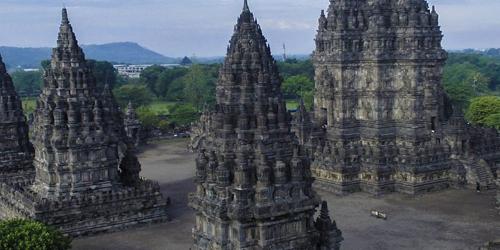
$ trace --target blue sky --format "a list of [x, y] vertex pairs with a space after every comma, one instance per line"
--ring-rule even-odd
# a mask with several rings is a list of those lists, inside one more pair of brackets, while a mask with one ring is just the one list
[[[97, 44], [111, 42], [132, 41], [169, 56], [219, 56], [224, 54], [237, 17], [241, 11], [243, 0], [65, 0], [77, 37], [82, 44]], [[314, 37], [320, 10], [327, 8], [329, 0], [249, 0], [250, 7], [259, 21], [275, 53], [282, 53], [282, 43], [286, 43], [290, 53], [301, 54], [310, 53], [314, 48]], [[445, 37], [444, 46], [448, 49], [500, 47], [500, 0], [429, 0], [430, 4], [436, 5]], [[63, 0], [0, 0], [0, 29], [2, 33], [0, 45], [26, 47], [54, 47], [60, 19], [60, 9], [63, 4]]]

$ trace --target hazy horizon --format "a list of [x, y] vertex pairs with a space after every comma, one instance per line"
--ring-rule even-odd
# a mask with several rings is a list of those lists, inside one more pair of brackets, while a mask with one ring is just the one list
[[[195, 55], [200, 57], [223, 56], [233, 31], [233, 27], [241, 11], [243, 0], [120, 0], [64, 0], [79, 42], [86, 45], [116, 42], [135, 42], [147, 48], [167, 56], [178, 57]], [[314, 48], [314, 40], [320, 11], [328, 7], [329, 0], [249, 0], [250, 6], [268, 39], [274, 54], [282, 54], [282, 44], [286, 43], [288, 54], [310, 54]], [[444, 35], [444, 48], [451, 50], [473, 48], [479, 49], [500, 47], [500, 32], [495, 32], [500, 26], [500, 19], [497, 12], [500, 8], [500, 0], [429, 0], [430, 5], [436, 5]], [[53, 47], [56, 43], [58, 28], [60, 21], [60, 11], [63, 4], [61, 0], [1, 0], [0, 5], [0, 27], [4, 34], [0, 39], [0, 46], [31, 47]]]

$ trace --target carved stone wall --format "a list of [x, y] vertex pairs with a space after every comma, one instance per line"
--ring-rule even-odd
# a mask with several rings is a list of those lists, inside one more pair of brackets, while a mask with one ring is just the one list
[[140, 165], [125, 132], [123, 119], [120, 110], [107, 86], [102, 89], [98, 89], [91, 69], [88, 65], [82, 50], [79, 46], [68, 19], [67, 11], [63, 8], [61, 25], [56, 48], [53, 51], [50, 67], [44, 71], [44, 89], [37, 101], [33, 125], [33, 142], [35, 149], [34, 165], [37, 173], [32, 184], [1, 185], [0, 214], [6, 217], [18, 217], [35, 219], [56, 227], [66, 233], [75, 236], [120, 229], [131, 225], [165, 221], [167, 217], [166, 210], [166, 202], [161, 193], [158, 184], [140, 178]]
[[142, 126], [141, 122], [140, 122], [137, 114], [132, 104], [133, 103], [129, 103], [126, 111], [124, 121], [125, 129], [127, 136], [132, 144], [136, 147], [137, 147], [141, 144], [143, 135]]
[[442, 34], [438, 25], [438, 15], [434, 9], [430, 9], [425, 1], [404, 1], [386, 0], [372, 1], [342, 0], [331, 2], [327, 15], [321, 13], [314, 55], [316, 72], [315, 123], [325, 127], [325, 139], [316, 149], [313, 170], [318, 186], [340, 193], [362, 190], [374, 193], [397, 191], [412, 193], [448, 187], [449, 149], [443, 142], [442, 125], [448, 117], [444, 103], [444, 92], [441, 84], [442, 70], [447, 55], [441, 46]]
[[497, 170], [496, 189], [497, 187], [496, 200], [496, 206], [500, 213], [500, 170]]
[[29, 141], [29, 134], [27, 122], [22, 107], [21, 100], [15, 90], [14, 85], [10, 76], [7, 72], [5, 65], [0, 56], [0, 144], [0, 181], [15, 182], [21, 179], [33, 177], [34, 169], [32, 164], [33, 154], [33, 147]]
[[270, 50], [259, 26], [245, 1], [243, 11], [236, 24], [225, 61], [221, 69], [217, 86], [217, 99], [215, 110], [211, 112], [206, 111], [194, 131], [193, 144], [198, 154], [196, 162], [196, 192], [190, 195], [189, 204], [196, 212], [196, 227], [192, 230], [196, 249], [338, 249], [342, 239], [341, 234], [329, 218], [328, 212], [324, 212], [321, 223], [328, 226], [319, 228], [315, 226], [314, 213], [319, 204], [319, 198], [313, 190], [309, 161], [290, 129], [291, 117], [287, 111], [281, 89], [281, 79]]

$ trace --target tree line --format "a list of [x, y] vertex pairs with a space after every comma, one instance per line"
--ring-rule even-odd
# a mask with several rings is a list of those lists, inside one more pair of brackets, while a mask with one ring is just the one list
[[[112, 89], [119, 104], [125, 108], [129, 101], [136, 107], [141, 119], [145, 124], [163, 128], [177, 126], [185, 126], [196, 120], [204, 105], [213, 105], [215, 101], [215, 90], [220, 64], [196, 64], [190, 67], [165, 67], [154, 65], [144, 70], [138, 79], [131, 79], [119, 76], [111, 63], [89, 60], [97, 81], [98, 87], [103, 88], [106, 84]], [[496, 56], [474, 53], [450, 53], [444, 70], [443, 81], [444, 88], [454, 106], [464, 111], [468, 120], [472, 123], [485, 126], [500, 128], [500, 105], [498, 101], [500, 81], [500, 56]], [[311, 60], [302, 60], [290, 59], [283, 62], [278, 62], [278, 67], [283, 80], [282, 89], [286, 99], [293, 100], [303, 99], [309, 108], [313, 106], [314, 90], [314, 68]], [[37, 96], [42, 86], [42, 71], [34, 72], [17, 71], [12, 73], [14, 83], [19, 93], [23, 96]], [[42, 62], [42, 68], [47, 67], [49, 61]], [[164, 109], [158, 108], [159, 104], [163, 105]]]

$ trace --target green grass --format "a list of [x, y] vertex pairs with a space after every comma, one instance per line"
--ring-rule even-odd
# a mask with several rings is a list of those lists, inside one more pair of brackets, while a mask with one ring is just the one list
[[296, 110], [298, 108], [299, 104], [296, 100], [286, 100], [286, 105], [288, 110]]
[[167, 115], [170, 113], [170, 109], [177, 103], [173, 102], [156, 101], [147, 106], [147, 107], [157, 115]]
[[22, 100], [22, 104], [23, 110], [25, 114], [25, 115], [29, 115], [29, 114], [33, 113], [36, 108], [36, 98], [34, 97], [30, 97], [28, 98], [23, 98]]
[[[167, 115], [171, 112], [168, 111], [177, 103], [173, 102], [156, 101], [147, 106], [147, 107], [157, 115]], [[31, 97], [27, 98], [23, 98], [22, 100], [22, 104], [23, 110], [26, 115], [33, 113], [36, 108], [36, 98], [34, 97]]]
[[[169, 115], [170, 113], [170, 109], [177, 104], [174, 102], [156, 101], [145, 107], [147, 107], [157, 115]], [[22, 100], [22, 104], [24, 112], [27, 115], [33, 113], [36, 107], [36, 98], [32, 97], [28, 98], [23, 98]], [[296, 100], [288, 100], [287, 99], [286, 104], [288, 110], [293, 110], [297, 109], [299, 104]]]

